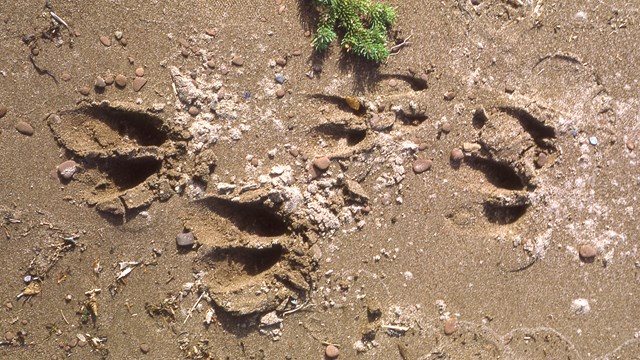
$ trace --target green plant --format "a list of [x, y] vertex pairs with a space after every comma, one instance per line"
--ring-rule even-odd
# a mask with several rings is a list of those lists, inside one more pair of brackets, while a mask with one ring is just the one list
[[396, 19], [395, 9], [384, 3], [371, 2], [370, 0], [312, 0], [320, 12], [318, 28], [312, 43], [316, 51], [325, 51], [337, 37], [336, 27], [345, 31], [340, 44], [346, 51], [378, 63], [384, 62], [389, 55], [389, 50], [386, 46], [387, 34], [389, 28]]

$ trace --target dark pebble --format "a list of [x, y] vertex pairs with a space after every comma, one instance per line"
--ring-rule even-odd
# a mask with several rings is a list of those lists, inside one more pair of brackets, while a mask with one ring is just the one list
[[177, 246], [191, 246], [194, 244], [195, 240], [193, 233], [189, 232], [182, 232], [184, 233], [179, 233], [176, 237], [176, 242]]
[[326, 357], [331, 358], [329, 359], [334, 359], [338, 357], [339, 357], [340, 353], [339, 349], [335, 346], [330, 344], [326, 347], [325, 352]]
[[457, 329], [457, 320], [454, 316], [445, 321], [444, 326], [444, 334], [447, 335], [452, 335]]
[[243, 66], [244, 62], [244, 60], [241, 56], [237, 56], [237, 55], [232, 58], [231, 63], [236, 66]]
[[102, 77], [98, 76], [96, 79], [95, 83], [95, 87], [99, 89], [103, 89], [106, 87], [106, 83], [104, 79]]
[[276, 91], [276, 96], [279, 98], [281, 98], [285, 96], [285, 90], [281, 88], [277, 90]]
[[99, 39], [102, 44], [107, 47], [111, 46], [111, 39], [109, 37], [105, 36], [100, 36]]
[[147, 79], [139, 76], [135, 78], [132, 83], [132, 87], [135, 92], [137, 92], [141, 90], [147, 82]]
[[323, 68], [321, 64], [314, 64], [313, 67], [313, 71], [316, 73], [321, 73], [323, 70]]
[[67, 180], [72, 178], [75, 173], [77, 169], [77, 165], [78, 165], [75, 161], [71, 160], [68, 160], [58, 165], [57, 170], [59, 175], [63, 178]]
[[459, 148], [455, 148], [451, 151], [450, 158], [453, 162], [459, 162], [463, 160], [464, 159], [464, 155], [463, 151]]
[[126, 47], [128, 43], [128, 42], [127, 38], [122, 37], [124, 38], [120, 39], [120, 41], [119, 41], [121, 45]]
[[144, 354], [146, 354], [151, 350], [150, 345], [144, 343], [140, 345], [140, 351]]
[[135, 75], [139, 77], [143, 77], [145, 73], [145, 71], [143, 67], [139, 67], [135, 69]]
[[32, 126], [24, 121], [20, 121], [15, 125], [15, 129], [19, 132], [24, 135], [31, 136], [34, 134], [34, 130]]
[[200, 109], [199, 108], [195, 106], [191, 106], [188, 110], [188, 113], [192, 116], [196, 116], [200, 113]]
[[479, 5], [480, 4], [480, 0], [471, 0], [471, 4], [475, 6]]
[[279, 59], [278, 57], [275, 61], [278, 66], [282, 66], [282, 67], [286, 65], [287, 64], [287, 60], [285, 58], [281, 57]]
[[594, 259], [597, 254], [595, 247], [589, 244], [583, 244], [578, 248], [579, 255], [582, 259], [587, 260]]
[[331, 161], [328, 157], [319, 157], [321, 158], [316, 158], [313, 162], [313, 166], [322, 171], [324, 171], [328, 169], [330, 165]]
[[433, 164], [431, 160], [425, 159], [418, 159], [413, 162], [412, 168], [415, 173], [418, 174], [422, 173], [430, 169], [431, 169], [432, 165]]
[[83, 86], [78, 89], [78, 91], [79, 93], [84, 96], [88, 96], [90, 93], [90, 88], [87, 86]]
[[118, 74], [117, 76], [116, 74], [115, 81], [116, 85], [120, 87], [125, 87], [127, 83], [127, 79], [124, 75], [120, 74]]
[[8, 108], [4, 105], [0, 105], [0, 118], [4, 117], [6, 114], [8, 110]]

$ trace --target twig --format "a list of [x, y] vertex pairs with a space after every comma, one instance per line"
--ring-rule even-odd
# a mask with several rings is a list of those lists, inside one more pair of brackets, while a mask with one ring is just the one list
[[196, 302], [188, 312], [188, 313], [183, 323], [184, 324], [188, 320], [192, 313], [195, 309], [198, 304], [206, 292], [204, 291], [203, 291], [199, 298], [198, 298]]
[[309, 304], [309, 300], [307, 300], [304, 304], [297, 308], [295, 308], [291, 310], [283, 312], [283, 317], [290, 314], [297, 312], [307, 307], [312, 306], [312, 304]]
[[38, 73], [42, 75], [43, 74], [49, 75], [53, 79], [56, 84], [58, 84], [58, 81], [56, 77], [53, 73], [46, 69], [41, 68], [35, 61], [33, 54], [31, 54], [30, 53], [29, 58], [32, 64]]
[[60, 312], [63, 318], [63, 319], [68, 326], [69, 324], [69, 323], [64, 314], [61, 308], [60, 311]]
[[393, 55], [394, 51], [395, 51], [406, 45], [411, 44], [407, 41], [412, 37], [413, 34], [411, 34], [400, 43], [391, 47], [389, 50], [390, 51], [390, 55]]
[[395, 330], [396, 331], [405, 332], [411, 329], [410, 327], [397, 326], [393, 325], [382, 325], [381, 327], [385, 329]]

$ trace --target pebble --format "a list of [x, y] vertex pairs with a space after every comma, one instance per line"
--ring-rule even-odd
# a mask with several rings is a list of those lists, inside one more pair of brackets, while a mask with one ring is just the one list
[[208, 35], [214, 37], [217, 35], [218, 31], [218, 29], [216, 28], [209, 28], [211, 29], [206, 29], [205, 32]]
[[78, 89], [78, 91], [79, 93], [84, 96], [88, 96], [90, 93], [90, 88], [87, 86], [83, 86]]
[[328, 169], [330, 165], [331, 161], [328, 157], [325, 156], [325, 157], [316, 158], [313, 162], [313, 166], [320, 170], [324, 171]]
[[422, 142], [418, 145], [418, 149], [419, 151], [423, 151], [426, 150], [428, 147], [428, 143], [424, 142]]
[[141, 90], [147, 82], [147, 79], [139, 76], [135, 78], [132, 83], [132, 87], [135, 92], [137, 92]]
[[578, 250], [579, 254], [580, 257], [585, 260], [593, 259], [597, 254], [595, 247], [589, 244], [584, 244], [580, 246]]
[[457, 329], [457, 318], [453, 317], [445, 321], [444, 326], [444, 334], [447, 335], [452, 335]]
[[419, 174], [431, 169], [432, 165], [433, 164], [431, 160], [425, 159], [418, 159], [413, 162], [412, 168], [414, 172], [414, 173]]
[[287, 61], [285, 58], [281, 57], [280, 57], [276, 59], [275, 62], [277, 65], [282, 67], [286, 65]]
[[446, 101], [450, 101], [452, 100], [456, 97], [456, 93], [453, 91], [448, 91], [444, 94], [444, 98]]
[[33, 48], [31, 51], [31, 52], [34, 56], [38, 56], [40, 52], [41, 51], [37, 48]]
[[[626, 143], [627, 148], [631, 151], [633, 151], [634, 150], [636, 145], [634, 140], [628, 140]], [[1, 115], [0, 115], [1, 118], [3, 116]]]
[[107, 85], [112, 85], [114, 82], [114, 76], [110, 74], [109, 74], [104, 77], [105, 83]]
[[102, 44], [107, 47], [111, 46], [111, 39], [109, 37], [102, 35], [104, 36], [100, 36], [99, 39]]
[[34, 134], [34, 130], [32, 126], [26, 122], [22, 121], [20, 121], [15, 125], [15, 129], [19, 132], [24, 135], [31, 136]]
[[121, 87], [125, 87], [127, 83], [127, 79], [124, 75], [120, 74], [119, 74], [115, 76], [115, 82], [117, 86]]
[[220, 72], [222, 75], [226, 75], [229, 73], [229, 69], [224, 65], [221, 65], [220, 68]]
[[215, 62], [212, 60], [210, 60], [206, 62], [207, 66], [208, 67], [211, 69], [215, 68]]
[[275, 77], [275, 81], [280, 84], [283, 84], [285, 81], [285, 77], [281, 74], [276, 74]]
[[62, 178], [67, 180], [71, 179], [77, 170], [77, 165], [78, 165], [75, 161], [71, 160], [68, 160], [58, 165], [57, 169], [58, 173]]
[[106, 83], [104, 79], [102, 77], [98, 76], [95, 81], [95, 87], [99, 89], [103, 89], [106, 87]]
[[8, 108], [4, 105], [0, 105], [0, 118], [4, 117], [6, 114], [8, 110]]
[[200, 113], [200, 109], [199, 108], [195, 106], [191, 106], [188, 110], [188, 113], [192, 116], [196, 116]]
[[446, 122], [441, 125], [441, 130], [442, 132], [447, 134], [451, 132], [452, 128], [451, 124], [447, 122]]
[[151, 350], [150, 345], [144, 343], [140, 345], [140, 351], [144, 354], [146, 354]]
[[61, 76], [61, 80], [67, 82], [71, 80], [71, 75], [68, 73], [63, 73]]
[[121, 31], [115, 31], [114, 34], [114, 36], [118, 41], [122, 39], [123, 35], [123, 32]]
[[182, 49], [181, 51], [181, 55], [186, 58], [189, 57], [190, 54], [188, 49]]
[[4, 339], [7, 341], [12, 341], [15, 337], [16, 335], [12, 331], [8, 331], [4, 333]]
[[281, 98], [285, 96], [285, 90], [281, 88], [277, 90], [276, 91], [276, 96], [279, 98]]
[[123, 38], [120, 40], [120, 44], [123, 46], [127, 46], [128, 42], [127, 38]]
[[11, 302], [7, 302], [5, 305], [5, 306], [8, 310], [12, 310], [13, 308], [13, 304]]
[[389, 86], [392, 87], [396, 87], [397, 85], [397, 80], [393, 79], [389, 80]]
[[139, 67], [135, 69], [135, 75], [139, 77], [143, 77], [145, 73], [145, 71], [143, 67]]
[[548, 161], [548, 156], [545, 154], [547, 153], [540, 153], [537, 158], [536, 161], [536, 165], [540, 168], [544, 167], [546, 165]]
[[451, 161], [455, 162], [459, 162], [463, 160], [464, 159], [464, 155], [463, 151], [459, 148], [454, 148], [451, 152], [450, 157]]
[[237, 55], [233, 57], [231, 63], [236, 66], [243, 66], [244, 62], [244, 60], [241, 56], [237, 56]]
[[597, 137], [593, 136], [589, 138], [589, 143], [594, 146], [596, 146], [598, 144], [598, 140]]
[[298, 157], [300, 153], [299, 149], [295, 148], [291, 148], [290, 150], [289, 148], [289, 154], [294, 157]]
[[191, 246], [194, 244], [195, 240], [193, 233], [189, 232], [182, 232], [184, 233], [179, 233], [176, 237], [176, 242], [177, 246]]
[[340, 352], [338, 348], [334, 345], [331, 344], [326, 347], [325, 352], [326, 357], [330, 358], [331, 359], [337, 358], [340, 354]]

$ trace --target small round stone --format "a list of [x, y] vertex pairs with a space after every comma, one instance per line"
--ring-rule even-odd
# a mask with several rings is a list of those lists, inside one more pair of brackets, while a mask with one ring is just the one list
[[146, 354], [151, 350], [150, 345], [144, 343], [140, 345], [140, 351], [144, 354]]
[[450, 157], [451, 161], [455, 162], [459, 162], [463, 160], [464, 159], [464, 155], [463, 151], [459, 148], [454, 148], [451, 152]]
[[294, 157], [298, 157], [300, 153], [299, 149], [295, 148], [291, 148], [290, 150], [289, 148], [289, 154]]
[[128, 45], [128, 41], [127, 38], [123, 38], [120, 40], [120, 44], [125, 47]]
[[398, 83], [397, 84], [397, 80], [393, 79], [392, 79], [390, 80], [389, 81], [389, 86], [392, 87], [396, 87]]
[[70, 74], [65, 72], [61, 76], [61, 80], [67, 82], [71, 80], [71, 76]]
[[16, 335], [12, 331], [8, 331], [4, 333], [4, 339], [7, 341], [12, 341], [15, 337]]
[[192, 116], [196, 116], [200, 113], [200, 109], [199, 108], [195, 106], [191, 106], [188, 110], [188, 113]]
[[20, 121], [15, 125], [15, 129], [19, 132], [24, 135], [31, 136], [34, 134], [34, 130], [32, 126], [26, 122], [22, 121]]
[[106, 83], [104, 79], [102, 77], [98, 76], [95, 81], [95, 87], [99, 89], [103, 89], [106, 87]]
[[452, 335], [457, 329], [457, 320], [454, 316], [445, 321], [444, 326], [444, 334], [447, 335]]
[[108, 36], [104, 36], [104, 35], [99, 37], [100, 42], [106, 47], [112, 46], [111, 45], [111, 40]]
[[333, 359], [337, 358], [340, 354], [340, 352], [338, 348], [334, 345], [331, 344], [326, 347], [325, 352], [326, 357]]
[[195, 240], [193, 233], [189, 232], [182, 232], [184, 233], [179, 233], [176, 237], [176, 242], [177, 246], [191, 246], [194, 244]]
[[115, 31], [114, 34], [114, 38], [115, 36], [116, 40], [121, 40], [123, 36], [123, 32], [121, 31]]
[[626, 143], [626, 148], [627, 146], [628, 150], [632, 151], [634, 150], [636, 145], [634, 140], [628, 140]]
[[214, 69], [215, 67], [215, 62], [212, 60], [208, 60], [206, 64], [207, 64], [207, 67], [211, 68], [209, 69]]
[[144, 76], [145, 72], [144, 68], [143, 67], [139, 67], [135, 69], [135, 75], [139, 77], [140, 77]]
[[62, 178], [67, 180], [72, 178], [75, 173], [77, 170], [77, 165], [78, 165], [75, 161], [71, 160], [68, 160], [58, 165], [57, 169], [58, 173]]
[[414, 172], [414, 173], [419, 174], [431, 169], [431, 168], [433, 164], [431, 160], [427, 159], [418, 159], [413, 162], [412, 168]]
[[450, 101], [452, 100], [456, 97], [456, 93], [453, 91], [448, 91], [444, 94], [444, 98], [446, 101]]
[[186, 58], [190, 55], [190, 53], [188, 49], [182, 49], [181, 51], [181, 55]]
[[237, 55], [233, 57], [231, 63], [236, 66], [243, 66], [244, 62], [244, 59], [240, 56]]
[[215, 37], [217, 35], [218, 31], [218, 29], [216, 28], [209, 28], [211, 29], [206, 29], [205, 32], [208, 35], [212, 37]]
[[597, 254], [595, 247], [589, 244], [584, 244], [579, 247], [578, 251], [581, 258], [586, 260], [593, 259]]
[[0, 118], [4, 117], [6, 114], [8, 110], [8, 108], [4, 105], [0, 104]]
[[254, 158], [251, 159], [250, 164], [255, 167], [257, 167], [259, 164], [260, 163], [258, 159], [254, 157]]
[[441, 130], [443, 133], [447, 133], [447, 134], [451, 132], [452, 128], [451, 124], [447, 122], [446, 122], [441, 125]]
[[313, 166], [322, 171], [324, 171], [328, 169], [331, 163], [331, 161], [328, 157], [324, 156], [326, 157], [322, 157], [316, 158], [313, 162]]
[[282, 67], [286, 65], [287, 64], [287, 60], [283, 57], [280, 57], [275, 60], [275, 61], [277, 65]]
[[7, 302], [5, 305], [5, 306], [8, 310], [12, 310], [13, 308], [13, 304], [11, 302]]
[[426, 150], [428, 147], [428, 143], [424, 142], [422, 142], [418, 145], [418, 149], [419, 151], [423, 151]]
[[112, 85], [114, 82], [114, 76], [111, 74], [109, 74], [104, 77], [105, 83], [107, 85]]
[[276, 96], [279, 98], [281, 98], [285, 96], [285, 90], [281, 88], [277, 90], [276, 91]]
[[127, 83], [127, 79], [124, 75], [120, 74], [118, 74], [117, 76], [116, 74], [115, 81], [116, 85], [120, 87], [125, 87]]
[[142, 88], [147, 83], [147, 79], [139, 76], [135, 78], [132, 83], [132, 87], [135, 92], [139, 92]]
[[78, 91], [81, 95], [85, 96], [88, 96], [90, 93], [90, 88], [87, 86], [83, 86], [79, 88], [78, 87]]
[[536, 160], [536, 166], [538, 166], [540, 168], [544, 167], [547, 163], [548, 161], [548, 157], [545, 152], [544, 154], [543, 152], [539, 154]]
[[38, 48], [33, 48], [32, 47], [31, 52], [34, 56], [38, 56], [40, 52], [40, 49]]

